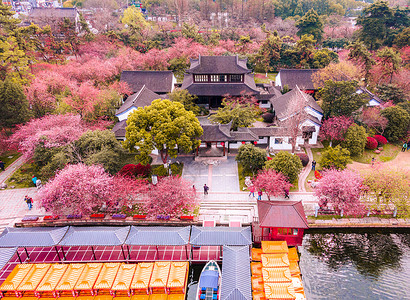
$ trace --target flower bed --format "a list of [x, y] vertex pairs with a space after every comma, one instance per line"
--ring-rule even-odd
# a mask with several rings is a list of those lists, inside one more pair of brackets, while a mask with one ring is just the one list
[[80, 214], [70, 214], [72, 215], [68, 215], [67, 218], [68, 219], [81, 219], [82, 217], [82, 215]]
[[195, 216], [180, 216], [180, 220], [193, 221], [194, 217]]
[[105, 218], [105, 214], [99, 213], [101, 214], [91, 214], [90, 218], [97, 219], [101, 219]]
[[134, 214], [133, 219], [146, 219], [147, 215], [135, 215]]
[[170, 216], [168, 215], [158, 215], [157, 218], [157, 220], [169, 220], [170, 218]]
[[47, 221], [48, 220], [58, 220], [59, 218], [59, 216], [57, 215], [46, 215], [48, 216], [44, 216], [43, 219], [43, 220]]
[[21, 220], [24, 222], [31, 222], [36, 221], [40, 218], [37, 216], [26, 216]]
[[112, 219], [125, 219], [126, 217], [126, 215], [124, 214], [114, 214], [113, 216], [112, 214]]

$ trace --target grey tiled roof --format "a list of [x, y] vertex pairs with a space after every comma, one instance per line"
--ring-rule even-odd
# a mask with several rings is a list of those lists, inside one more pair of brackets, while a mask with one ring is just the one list
[[58, 227], [52, 228], [48, 227], [14, 228], [8, 227], [4, 230], [0, 236], [0, 247], [44, 247], [57, 245], [66, 233], [68, 229], [68, 226], [64, 227]]
[[125, 243], [128, 245], [172, 245], [174, 246], [185, 245], [189, 244], [190, 226], [186, 227], [140, 227], [132, 226], [128, 237]]
[[249, 227], [201, 227], [193, 226], [191, 233], [191, 239], [190, 244], [195, 245], [213, 246], [222, 245], [252, 245], [251, 228]]
[[221, 291], [221, 300], [252, 300], [252, 295], [251, 278], [250, 261], [249, 246], [224, 246], [223, 249], [222, 274]]
[[144, 85], [139, 91], [135, 93], [128, 97], [118, 110], [117, 109], [116, 115], [120, 114], [124, 112], [133, 107], [137, 108], [140, 107], [150, 106], [153, 100], [164, 98], [149, 89]]
[[121, 75], [121, 81], [126, 82], [134, 93], [140, 90], [144, 85], [153, 92], [162, 94], [171, 92], [173, 87], [173, 75], [172, 71], [123, 71]]
[[5, 266], [14, 255], [16, 253], [17, 247], [13, 247], [15, 248], [0, 248], [0, 270]]
[[62, 19], [67, 18], [72, 19], [76, 18], [77, 13], [77, 9], [75, 8], [32, 8], [28, 16], [29, 19], [44, 18]]
[[312, 78], [311, 78], [313, 74], [320, 70], [318, 69], [283, 69], [279, 71], [278, 77], [280, 75], [281, 82], [282, 88], [286, 85], [288, 85], [289, 89], [294, 89], [298, 85], [300, 89], [305, 90], [305, 89], [314, 90], [315, 88], [313, 84]]
[[128, 120], [123, 120], [115, 124], [112, 130], [114, 132], [115, 136], [117, 139], [121, 138], [125, 138], [126, 130], [127, 129], [125, 129], [127, 125], [126, 122]]
[[113, 246], [122, 245], [125, 241], [128, 235], [131, 226], [121, 227], [110, 227], [106, 226], [96, 227], [98, 226], [90, 227], [76, 227], [70, 226], [70, 227], [65, 236], [59, 244], [63, 246]]
[[200, 74], [242, 74], [252, 72], [246, 66], [246, 59], [242, 60], [237, 57], [239, 56], [199, 56], [199, 59], [191, 59], [191, 64], [190, 69], [186, 70], [187, 73]]

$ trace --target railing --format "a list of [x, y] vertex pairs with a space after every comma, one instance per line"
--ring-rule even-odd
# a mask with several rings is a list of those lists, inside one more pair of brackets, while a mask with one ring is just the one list
[[[363, 217], [378, 216], [390, 216], [394, 218], [396, 218], [399, 213], [399, 216], [401, 211], [396, 208], [395, 208], [393, 209], [385, 209], [381, 210], [377, 209], [369, 209], [363, 213], [359, 214], [349, 214], [349, 216], [353, 216], [361, 218]], [[319, 216], [339, 216], [343, 217], [347, 215], [346, 214], [343, 210], [339, 211], [332, 209], [325, 209], [317, 208], [315, 209], [305, 209], [305, 214], [308, 216], [313, 216], [317, 218]]]

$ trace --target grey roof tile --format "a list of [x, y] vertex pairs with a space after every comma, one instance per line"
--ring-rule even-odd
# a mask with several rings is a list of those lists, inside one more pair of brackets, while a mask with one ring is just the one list
[[311, 78], [313, 74], [320, 70], [318, 69], [282, 69], [281, 71], [280, 69], [278, 76], [280, 75], [281, 82], [282, 86], [282, 88], [286, 85], [288, 85], [289, 89], [293, 89], [297, 86], [299, 86], [299, 88], [304, 89], [314, 90], [315, 88], [313, 84], [312, 78]]
[[249, 227], [200, 227], [194, 226], [192, 227], [190, 244], [195, 245], [206, 245], [210, 246], [225, 245], [252, 245], [251, 228]]
[[187, 245], [189, 242], [190, 230], [191, 230], [190, 226], [184, 227], [140, 227], [132, 226], [128, 237], [124, 244], [131, 245], [174, 245], [172, 246]]
[[56, 228], [44, 227], [16, 228], [8, 227], [4, 230], [0, 236], [0, 247], [44, 247], [57, 245], [66, 233], [68, 229], [68, 226], [64, 227], [54, 227]]
[[144, 85], [153, 92], [162, 94], [171, 92], [173, 88], [173, 75], [172, 71], [123, 71], [121, 75], [120, 81], [126, 82], [134, 93], [140, 90]]
[[14, 255], [16, 253], [17, 247], [13, 247], [15, 248], [0, 248], [0, 270], [7, 264]]
[[137, 108], [139, 107], [143, 107], [151, 105], [152, 101], [164, 98], [152, 91], [144, 85], [139, 91], [135, 93], [128, 97], [118, 110], [117, 109], [116, 115], [120, 114], [128, 110], [133, 107]]
[[190, 69], [186, 70], [187, 73], [200, 74], [242, 74], [252, 72], [246, 66], [246, 60], [241, 60], [236, 56], [199, 56], [199, 59], [191, 59], [191, 65]]
[[221, 289], [221, 300], [251, 300], [252, 298], [251, 278], [250, 261], [249, 246], [223, 246], [222, 276]]
[[121, 227], [113, 227], [103, 226], [99, 227], [95, 226], [91, 227], [78, 227], [70, 226], [70, 227], [65, 236], [59, 244], [63, 246], [115, 246], [122, 245], [125, 241], [128, 235], [131, 226]]

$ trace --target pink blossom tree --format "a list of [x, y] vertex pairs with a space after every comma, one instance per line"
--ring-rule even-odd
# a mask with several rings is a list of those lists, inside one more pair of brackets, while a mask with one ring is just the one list
[[363, 191], [362, 187], [363, 179], [356, 173], [347, 169], [343, 170], [338, 170], [333, 169], [323, 172], [323, 177], [319, 180], [319, 184], [315, 190], [315, 194], [322, 203], [327, 203], [331, 204], [334, 210], [339, 213], [343, 210], [344, 214], [360, 215], [365, 212], [365, 206], [360, 202]]
[[381, 110], [380, 108], [376, 107], [367, 107], [369, 108], [365, 108], [362, 112], [362, 122], [368, 126], [370, 128], [374, 130], [379, 134], [382, 135], [388, 124], [388, 119], [384, 117], [380, 114]]
[[144, 210], [148, 215], [153, 216], [160, 215], [179, 216], [187, 214], [192, 214], [198, 204], [198, 200], [195, 189], [193, 188], [192, 183], [178, 176], [169, 176], [160, 179], [156, 185], [152, 185], [148, 193], [148, 198], [144, 204]]
[[322, 140], [330, 140], [330, 146], [332, 146], [332, 142], [335, 140], [336, 141], [343, 141], [344, 137], [343, 137], [347, 130], [353, 122], [354, 121], [350, 118], [345, 116], [335, 116], [337, 117], [332, 117], [324, 121], [321, 127], [320, 132], [320, 133]]
[[55, 178], [48, 182], [39, 192], [36, 197], [37, 199], [46, 210], [54, 214], [60, 214], [64, 215], [76, 213], [77, 214], [91, 214], [94, 207], [101, 207], [106, 201], [111, 199], [114, 192], [114, 182], [113, 177], [106, 173], [103, 167], [94, 165], [90, 166], [81, 164], [75, 165], [68, 165], [56, 174]]
[[82, 121], [80, 116], [69, 114], [63, 115], [50, 115], [37, 119], [33, 119], [27, 123], [19, 127], [15, 133], [10, 138], [10, 143], [16, 146], [19, 151], [21, 151], [26, 158], [30, 158], [33, 154], [35, 149], [40, 142], [44, 142], [44, 147], [49, 148], [60, 147], [78, 139], [81, 135], [87, 131], [89, 127], [86, 123]]
[[273, 169], [260, 170], [253, 182], [255, 188], [258, 192], [260, 190], [265, 192], [269, 201], [271, 197], [276, 197], [280, 195], [284, 195], [289, 189], [292, 185], [286, 178], [282, 173], [278, 173]]

